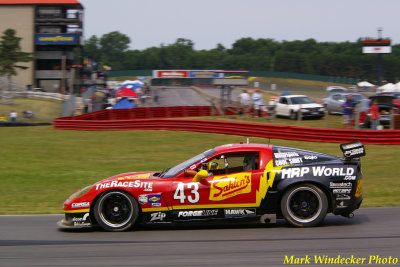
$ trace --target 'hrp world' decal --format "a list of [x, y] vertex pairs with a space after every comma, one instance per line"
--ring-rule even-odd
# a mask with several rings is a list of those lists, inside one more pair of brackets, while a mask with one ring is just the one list
[[350, 176], [354, 174], [355, 172], [355, 168], [353, 167], [336, 167], [318, 166], [314, 166], [312, 167], [300, 167], [284, 168], [280, 171], [281, 177], [281, 179], [295, 178], [300, 177], [310, 176], [319, 177], [331, 177], [346, 176]]
[[244, 173], [239, 173], [231, 175], [216, 176], [211, 183], [210, 193], [209, 200], [214, 201], [219, 201], [233, 197], [240, 194], [245, 194], [251, 192], [251, 172], [242, 172]]

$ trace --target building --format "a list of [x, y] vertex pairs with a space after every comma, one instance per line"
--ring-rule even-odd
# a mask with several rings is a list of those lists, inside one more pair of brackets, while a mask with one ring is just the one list
[[20, 44], [22, 52], [29, 52], [34, 54], [38, 58], [34, 62], [22, 63], [29, 68], [25, 70], [18, 70], [18, 74], [12, 79], [19, 84], [25, 86], [30, 86], [52, 92], [63, 92], [77, 86], [80, 82], [78, 73], [75, 73], [75, 66], [81, 65], [82, 60], [83, 36], [83, 14], [84, 9], [80, 2], [76, 0], [0, 0], [0, 35], [8, 28], [14, 29], [18, 37], [22, 38]]

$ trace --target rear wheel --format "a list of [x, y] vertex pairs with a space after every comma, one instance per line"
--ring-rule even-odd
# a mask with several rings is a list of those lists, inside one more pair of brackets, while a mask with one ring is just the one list
[[327, 213], [328, 207], [328, 202], [327, 198], [325, 194], [321, 189], [314, 185], [310, 184], [301, 184], [303, 185], [298, 185], [286, 191], [282, 198], [281, 203], [281, 210], [284, 217], [289, 223], [295, 226], [300, 227], [308, 227], [317, 225], [322, 222], [325, 217]]
[[139, 207], [135, 199], [129, 194], [124, 192], [118, 191], [107, 191], [100, 196], [94, 207], [94, 216], [99, 225], [104, 229], [108, 231], [123, 231], [128, 229], [132, 227], [136, 221], [139, 213]]

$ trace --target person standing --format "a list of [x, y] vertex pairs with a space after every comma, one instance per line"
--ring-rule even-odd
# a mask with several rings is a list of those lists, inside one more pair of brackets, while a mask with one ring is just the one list
[[342, 106], [343, 110], [343, 121], [344, 127], [345, 129], [349, 129], [352, 128], [352, 124], [354, 113], [355, 103], [352, 98], [352, 96], [353, 95], [349, 94], [346, 101]]
[[11, 122], [15, 122], [18, 116], [18, 113], [14, 110], [10, 112], [9, 115], [9, 116], [11, 120]]
[[379, 112], [379, 107], [377, 105], [377, 100], [373, 100], [372, 104], [368, 112], [370, 114], [371, 126], [371, 130], [377, 130], [377, 125], [378, 127], [380, 117]]
[[243, 90], [243, 91], [239, 96], [241, 108], [242, 115], [244, 118], [247, 114], [249, 110], [251, 103], [251, 98], [247, 91], [248, 90]]
[[252, 97], [254, 110], [254, 116], [256, 117], [260, 117], [261, 115], [261, 108], [263, 105], [262, 95], [260, 90], [258, 89], [253, 93]]

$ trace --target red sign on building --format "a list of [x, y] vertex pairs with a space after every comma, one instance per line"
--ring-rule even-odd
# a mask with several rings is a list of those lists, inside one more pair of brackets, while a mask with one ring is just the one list
[[157, 70], [154, 76], [152, 77], [159, 78], [187, 78], [188, 76], [188, 71], [178, 70]]

